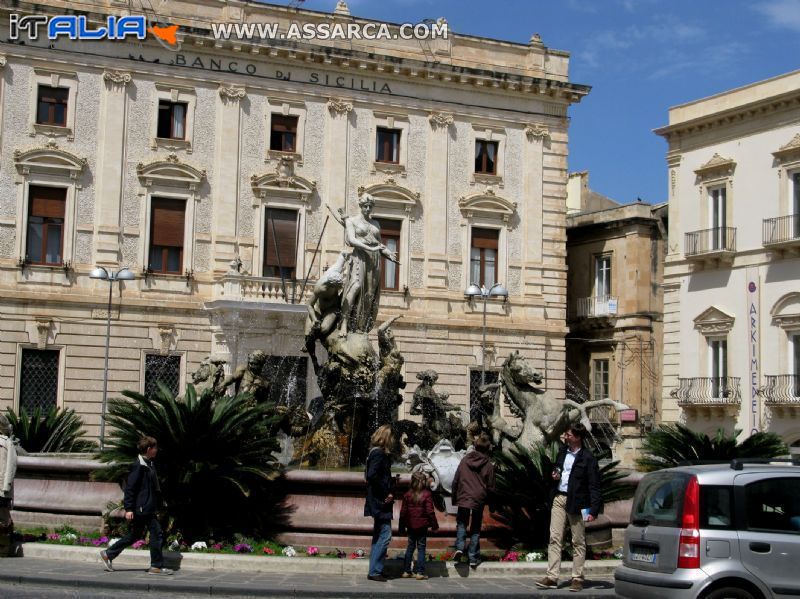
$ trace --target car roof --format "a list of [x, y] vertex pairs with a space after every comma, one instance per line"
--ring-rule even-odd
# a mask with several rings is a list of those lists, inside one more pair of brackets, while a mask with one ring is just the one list
[[647, 474], [682, 473], [697, 476], [699, 484], [722, 484], [729, 483], [737, 476], [741, 474], [748, 474], [791, 475], [800, 476], [800, 466], [789, 463], [740, 463], [738, 468], [734, 468], [731, 462], [723, 463], [686, 465], [657, 471]]

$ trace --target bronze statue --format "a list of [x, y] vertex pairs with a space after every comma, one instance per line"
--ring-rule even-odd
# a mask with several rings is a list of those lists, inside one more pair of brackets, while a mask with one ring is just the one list
[[224, 394], [229, 387], [233, 386], [234, 394], [245, 393], [251, 394], [257, 402], [265, 401], [268, 397], [269, 385], [269, 381], [262, 377], [262, 372], [267, 360], [266, 354], [262, 350], [257, 350], [249, 354], [247, 364], [243, 366], [238, 367], [234, 373], [223, 380], [215, 389], [217, 393]]
[[192, 382], [198, 395], [211, 391], [217, 388], [225, 378], [224, 369], [225, 360], [217, 359], [213, 359], [208, 355], [201, 363], [199, 367], [191, 374]]
[[305, 326], [305, 346], [303, 351], [308, 353], [313, 365], [315, 373], [319, 374], [319, 365], [316, 355], [315, 345], [317, 338], [325, 344], [325, 340], [335, 329], [337, 321], [341, 314], [341, 295], [344, 279], [343, 271], [349, 255], [346, 251], [342, 251], [335, 264], [326, 270], [315, 285], [312, 296], [307, 306], [308, 314]]

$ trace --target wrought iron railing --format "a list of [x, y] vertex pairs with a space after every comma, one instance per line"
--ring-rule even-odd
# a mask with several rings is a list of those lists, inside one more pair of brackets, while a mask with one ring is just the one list
[[603, 296], [598, 296], [582, 298], [578, 298], [577, 303], [577, 318], [603, 317], [614, 316], [617, 314], [618, 306], [618, 298], [614, 296], [605, 295]]
[[736, 248], [736, 228], [726, 227], [715, 228], [691, 232], [685, 234], [685, 254], [687, 257], [720, 252], [735, 252]]
[[741, 403], [740, 377], [694, 377], [692, 378], [679, 378], [679, 386], [671, 391], [671, 395], [678, 400], [678, 405], [704, 405], [737, 404]]
[[797, 374], [793, 375], [765, 375], [765, 385], [761, 388], [761, 393], [764, 398], [766, 404], [796, 404], [800, 405], [800, 375]]
[[763, 245], [767, 246], [795, 241], [800, 242], [800, 214], [793, 214], [791, 215], [773, 218], [763, 220]]

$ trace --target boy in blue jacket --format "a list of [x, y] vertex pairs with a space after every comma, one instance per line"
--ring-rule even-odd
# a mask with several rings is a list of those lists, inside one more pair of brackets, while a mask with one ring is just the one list
[[141, 438], [137, 444], [138, 456], [131, 469], [124, 492], [125, 519], [130, 523], [128, 532], [110, 547], [100, 552], [100, 557], [106, 570], [113, 571], [112, 561], [127, 547], [143, 536], [146, 527], [151, 538], [149, 543], [151, 563], [147, 573], [169, 575], [174, 571], [163, 567], [163, 555], [162, 551], [163, 535], [156, 513], [161, 505], [161, 491], [154, 463], [158, 450], [157, 440], [152, 437], [146, 436]]

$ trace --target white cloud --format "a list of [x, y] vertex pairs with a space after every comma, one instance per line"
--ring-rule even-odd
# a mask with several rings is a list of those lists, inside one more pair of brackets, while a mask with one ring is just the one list
[[753, 7], [766, 17], [770, 25], [779, 28], [787, 28], [795, 31], [800, 32], [800, 3], [795, 0], [767, 0]]

